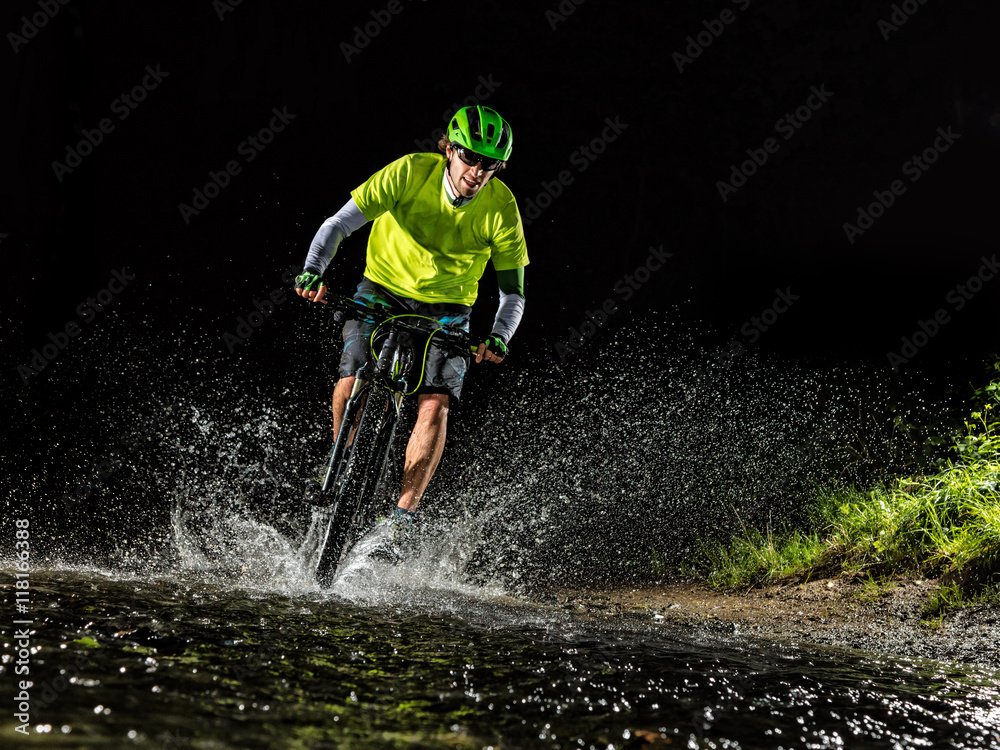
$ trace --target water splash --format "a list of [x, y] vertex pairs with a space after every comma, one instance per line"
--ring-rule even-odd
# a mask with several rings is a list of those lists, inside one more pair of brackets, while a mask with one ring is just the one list
[[[816, 483], [864, 479], [917, 466], [925, 443], [920, 433], [950, 411], [942, 387], [918, 375], [892, 376], [878, 366], [769, 357], [752, 351], [726, 366], [712, 366], [712, 333], [697, 329], [683, 330], [669, 317], [637, 321], [589, 344], [587, 355], [566, 366], [545, 351], [525, 346], [522, 366], [478, 372], [467, 384], [467, 402], [449, 425], [449, 444], [420, 511], [428, 533], [409, 565], [390, 571], [369, 571], [359, 555], [338, 584], [343, 595], [363, 596], [365, 576], [409, 586], [480, 587], [493, 591], [524, 591], [537, 584], [646, 579], [665, 574], [701, 541], [748, 526], [802, 522], [803, 502]], [[179, 328], [169, 334], [108, 328], [108, 337], [67, 355], [48, 381], [73, 404], [75, 421], [52, 424], [42, 454], [51, 457], [17, 477], [23, 497], [37, 497], [54, 531], [51, 553], [62, 561], [188, 571], [269, 590], [315, 591], [316, 483], [330, 439], [326, 402], [335, 347], [313, 319], [289, 310], [247, 344], [295, 354], [263, 363], [239, 352], [229, 357], [205, 356], [221, 347], [216, 337]], [[315, 351], [321, 340], [330, 354], [317, 374]], [[668, 330], [672, 348], [652, 352], [647, 342], [661, 340]], [[82, 475], [92, 486], [77, 499], [72, 494]], [[83, 383], [96, 385], [74, 400]]]

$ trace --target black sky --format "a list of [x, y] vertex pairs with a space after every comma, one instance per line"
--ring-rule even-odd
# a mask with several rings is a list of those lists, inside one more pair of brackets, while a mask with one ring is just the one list
[[[942, 309], [949, 319], [920, 353], [925, 366], [995, 350], [1000, 281], [988, 281], [958, 309], [958, 289], [995, 253], [996, 176], [1000, 167], [1000, 116], [996, 3], [867, 3], [763, 1], [483, 4], [401, 0], [397, 3], [201, 2], [147, 4], [72, 1], [66, 4], [22, 2], [5, 5], [5, 162], [0, 223], [9, 324], [6, 342], [9, 383], [24, 386], [14, 368], [77, 316], [77, 307], [126, 267], [136, 285], [115, 298], [117, 316], [168, 323], [176, 317], [210, 328], [249, 309], [304, 257], [313, 233], [372, 172], [429, 139], [449, 109], [478, 92], [514, 125], [516, 149], [504, 178], [522, 207], [546, 205], [529, 225], [528, 313], [517, 342], [546, 357], [609, 298], [618, 309], [608, 328], [666, 315], [706, 329], [723, 343], [789, 292], [795, 303], [755, 344], [775, 353], [882, 359]], [[366, 235], [349, 239], [327, 277], [349, 291], [360, 273]], [[870, 228], [849, 240], [844, 226], [898, 179], [905, 188]], [[196, 216], [178, 209], [233, 159], [240, 169]], [[737, 191], [720, 198], [720, 183], [770, 139], [778, 146]], [[671, 257], [625, 300], [620, 283], [661, 246]], [[105, 120], [109, 131], [72, 172], [53, 167]], [[275, 109], [293, 116], [261, 151], [245, 142], [271, 123]], [[935, 144], [948, 146], [915, 182], [907, 162]], [[496, 296], [488, 272], [476, 321], [488, 326]], [[145, 82], [144, 100], [129, 109], [119, 97]], [[592, 161], [579, 149], [610, 134]], [[30, 39], [23, 19], [46, 19]]]

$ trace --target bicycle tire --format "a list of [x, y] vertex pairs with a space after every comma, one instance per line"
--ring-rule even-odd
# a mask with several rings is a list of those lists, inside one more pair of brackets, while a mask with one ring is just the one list
[[[383, 486], [386, 475], [386, 468], [391, 450], [391, 444], [398, 418], [398, 410], [394, 395], [384, 390], [379, 390], [378, 396], [369, 395], [369, 402], [377, 409], [374, 438], [374, 446], [371, 451], [371, 457], [366, 469], [357, 475], [359, 489], [356, 495], [359, 499], [349, 523], [344, 548], [349, 549], [374, 522], [378, 493]], [[344, 494], [349, 493], [348, 483], [354, 472], [345, 475]]]
[[371, 384], [367, 383], [347, 401], [342, 419], [341, 427], [332, 450], [326, 473], [321, 486], [321, 495], [320, 504], [328, 506], [335, 495], [335, 489], [338, 479], [347, 463], [347, 458], [350, 452], [349, 442], [351, 432], [358, 421], [358, 417], [364, 404], [367, 393], [371, 388]]
[[[367, 475], [368, 479], [364, 493], [364, 502], [358, 509], [355, 520], [355, 531], [359, 534], [374, 525], [379, 505], [386, 502], [386, 494], [394, 491], [398, 497], [399, 486], [397, 482], [391, 490], [388, 485], [392, 484], [389, 480], [392, 473], [389, 468], [394, 456], [393, 445], [396, 426], [399, 420], [399, 410], [391, 400], [388, 409], [379, 424], [372, 464]], [[352, 544], [356, 540], [349, 537], [348, 541]], [[391, 505], [395, 506], [396, 502], [393, 498]]]
[[[337, 469], [336, 481], [331, 490], [333, 494], [332, 513], [317, 569], [317, 578], [321, 586], [329, 588], [345, 553], [360, 534], [363, 520], [384, 468], [397, 417], [396, 403], [392, 393], [380, 388], [370, 388], [368, 392], [350, 451]], [[350, 433], [348, 428], [343, 437]]]

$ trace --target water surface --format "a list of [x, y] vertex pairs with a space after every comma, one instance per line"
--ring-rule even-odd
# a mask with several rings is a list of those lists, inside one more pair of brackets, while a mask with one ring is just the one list
[[[468, 585], [445, 583], [423, 571], [355, 563], [330, 592], [320, 592], [305, 579], [281, 592], [195, 570], [140, 575], [80, 568], [33, 571], [32, 698], [31, 737], [21, 738], [8, 711], [3, 720], [4, 744], [14, 737], [14, 746], [198, 748], [539, 748], [714, 747], [718, 748], [931, 747], [985, 748], [1000, 745], [1000, 673], [927, 662], [905, 661], [845, 650], [766, 644], [739, 636], [696, 635], [648, 622], [585, 618]], [[9, 619], [4, 625], [3, 703], [7, 706], [14, 677]], [[12, 575], [4, 574], [4, 596], [10, 613]]]

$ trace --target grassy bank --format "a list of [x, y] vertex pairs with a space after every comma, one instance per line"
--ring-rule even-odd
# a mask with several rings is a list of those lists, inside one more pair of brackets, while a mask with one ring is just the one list
[[[874, 585], [898, 575], [915, 575], [939, 580], [939, 587], [927, 604], [929, 616], [976, 601], [1000, 604], [1000, 375], [975, 394], [975, 409], [966, 423], [965, 433], [955, 437], [952, 455], [937, 471], [921, 476], [899, 478], [864, 493], [848, 487], [819, 489], [810, 502], [811, 530], [748, 529], [725, 545], [715, 543], [702, 551], [695, 567], [716, 586], [730, 588], [772, 582], [793, 576], [803, 578], [862, 572]], [[1000, 373], [1000, 361], [993, 368]]]

